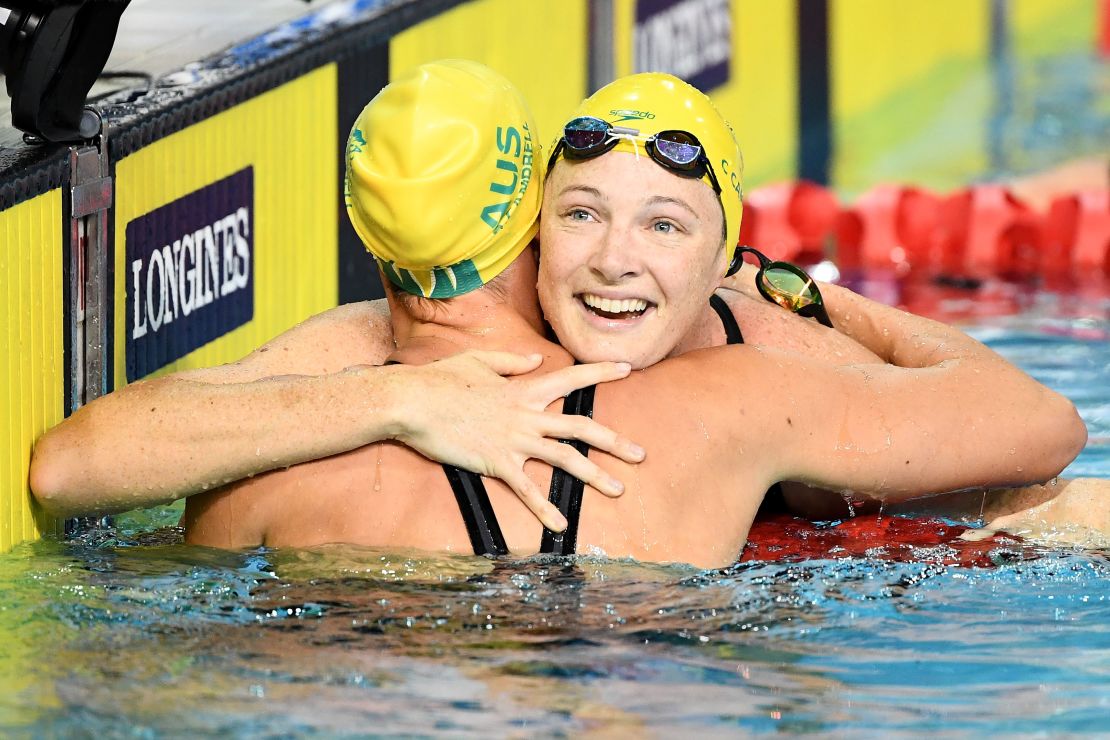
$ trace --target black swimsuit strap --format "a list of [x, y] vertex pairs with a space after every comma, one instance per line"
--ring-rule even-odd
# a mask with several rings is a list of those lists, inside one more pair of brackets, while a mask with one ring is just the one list
[[710, 304], [719, 316], [726, 333], [727, 344], [731, 345], [744, 343], [743, 336], [734, 316], [725, 301], [715, 293], [710, 296]]
[[[566, 529], [561, 535], [545, 528], [541, 542], [540, 552], [561, 555], [570, 555], [575, 553], [581, 505], [584, 489], [584, 482], [559, 468], [553, 468], [549, 496], [549, 501], [556, 506], [569, 522]], [[596, 385], [572, 391], [565, 399], [562, 413], [592, 417]], [[560, 440], [564, 443], [572, 445], [580, 454], [587, 456], [589, 447], [584, 441]]]
[[443, 463], [442, 467], [455, 495], [475, 555], [508, 555], [507, 546], [481, 477], [476, 473]]

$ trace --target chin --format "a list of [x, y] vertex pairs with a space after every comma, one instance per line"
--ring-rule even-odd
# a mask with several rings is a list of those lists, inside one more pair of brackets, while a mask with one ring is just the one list
[[651, 366], [665, 359], [666, 354], [655, 352], [648, 354], [642, 354], [634, 358], [629, 358], [622, 360], [631, 363], [632, 369], [637, 370], [643, 369]]
[[665, 356], [665, 352], [647, 351], [640, 348], [623, 346], [609, 342], [584, 342], [579, 346], [564, 346], [573, 356], [583, 363], [599, 362], [628, 362], [634, 370], [646, 368], [662, 360]]

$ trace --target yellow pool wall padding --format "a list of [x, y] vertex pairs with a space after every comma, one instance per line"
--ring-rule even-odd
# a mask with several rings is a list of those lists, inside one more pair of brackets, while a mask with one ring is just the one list
[[833, 185], [851, 194], [883, 181], [904, 180], [908, 171], [935, 171], [936, 140], [944, 140], [953, 169], [924, 185], [943, 186], [982, 171], [986, 163], [989, 104], [990, 6], [988, 2], [969, 3], [964, 0], [935, 0], [929, 3], [903, 3], [884, 0], [831, 0], [829, 23], [830, 49], [830, 101], [835, 159], [830, 178]]
[[586, 94], [589, 50], [588, 25], [588, 6], [586, 0], [527, 0], [528, 12], [521, 12], [521, 0], [477, 0], [456, 7], [400, 33], [391, 40], [389, 49], [390, 73], [392, 80], [421, 63], [446, 58], [462, 58], [481, 62], [502, 74], [521, 90], [533, 110], [539, 130], [539, 139], [545, 151], [562, 124]]
[[116, 167], [115, 253], [114, 387], [126, 385], [126, 313], [128, 282], [125, 238], [127, 222], [247, 167], [253, 167], [254, 319], [160, 369], [160, 373], [227, 363], [240, 358], [278, 334], [310, 316], [336, 305], [338, 298], [338, 151], [336, 110], [337, 70], [331, 63], [156, 142], [122, 159]]
[[18, 543], [36, 538], [43, 533], [59, 533], [62, 523], [42, 514], [33, 503], [27, 483], [31, 449], [36, 438], [64, 417], [64, 338], [62, 199], [62, 190], [53, 190], [0, 212], [0, 420], [0, 552], [7, 552]]

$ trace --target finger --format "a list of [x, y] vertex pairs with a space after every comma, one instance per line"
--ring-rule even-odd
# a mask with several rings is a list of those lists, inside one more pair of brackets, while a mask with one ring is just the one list
[[630, 363], [601, 362], [570, 366], [548, 374], [533, 381], [536, 391], [547, 402], [558, 397], [564, 396], [577, 389], [627, 377], [631, 370]]
[[545, 527], [555, 532], [563, 532], [567, 526], [567, 520], [555, 505], [549, 502], [522, 469], [511, 473], [497, 474], [514, 492], [518, 497]]
[[1029, 524], [1020, 514], [997, 517], [978, 529], [969, 530], [960, 536], [963, 540], [976, 541], [987, 539], [997, 534], [1006, 533], [1020, 535], [1030, 531]]
[[994, 530], [1011, 530], [1016, 526], [1023, 525], [1027, 525], [1031, 518], [1028, 511], [1022, 511], [997, 517], [986, 523], [984, 527]]
[[559, 439], [571, 439], [583, 441], [591, 447], [610, 454], [628, 463], [638, 463], [644, 460], [646, 453], [642, 447], [623, 436], [594, 420], [583, 416], [545, 414], [543, 420], [544, 426], [544, 436]]
[[569, 445], [546, 439], [537, 449], [534, 456], [554, 466], [562, 469], [605, 495], [612, 497], [620, 496], [624, 491], [623, 483], [602, 469], [595, 463]]
[[533, 371], [539, 367], [543, 359], [542, 355], [538, 353], [524, 355], [508, 352], [480, 350], [473, 350], [464, 354], [477, 360], [502, 376], [523, 374]]
[[986, 527], [975, 529], [970, 529], [959, 535], [959, 539], [972, 542], [986, 540], [998, 533], [996, 529]]

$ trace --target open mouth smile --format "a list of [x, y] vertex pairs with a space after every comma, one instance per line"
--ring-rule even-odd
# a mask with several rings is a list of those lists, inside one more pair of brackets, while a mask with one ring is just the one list
[[643, 314], [655, 306], [649, 301], [639, 298], [612, 299], [588, 293], [577, 294], [577, 296], [587, 312], [592, 314], [608, 322], [621, 321], [634, 321], [644, 315]]

